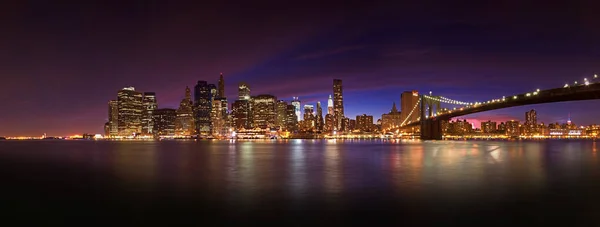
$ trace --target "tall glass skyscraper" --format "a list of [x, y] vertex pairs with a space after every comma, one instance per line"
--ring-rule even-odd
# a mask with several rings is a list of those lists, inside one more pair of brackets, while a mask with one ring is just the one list
[[335, 121], [334, 130], [336, 130], [341, 131], [342, 127], [342, 121], [344, 118], [343, 92], [342, 81], [342, 80], [338, 79], [334, 79], [333, 82], [333, 98], [334, 115]]
[[153, 92], [144, 92], [143, 99], [143, 104], [142, 125], [142, 134], [148, 135], [152, 135], [153, 133], [153, 111], [157, 109], [158, 107], [157, 103], [156, 94]]
[[199, 135], [207, 136], [211, 134], [211, 115], [213, 95], [216, 93], [216, 86], [213, 84], [209, 84], [205, 81], [198, 81], [194, 89], [194, 117], [196, 130]]
[[293, 97], [293, 99], [291, 103], [295, 108], [295, 112], [297, 117], [297, 121], [301, 121], [303, 118], [302, 119], [301, 107], [301, 103], [299, 99], [298, 98], [300, 97]]
[[141, 92], [137, 92], [134, 87], [126, 87], [119, 91], [117, 97], [118, 107], [118, 119], [117, 117], [119, 135], [124, 136], [130, 136], [134, 134], [140, 134], [142, 131], [142, 114], [144, 110], [143, 101], [143, 96]]

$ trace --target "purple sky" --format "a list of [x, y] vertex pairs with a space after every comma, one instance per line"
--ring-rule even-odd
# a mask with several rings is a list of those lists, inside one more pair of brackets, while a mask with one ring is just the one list
[[[435, 2], [417, 1], [413, 4], [371, 1], [363, 3], [304, 1], [293, 3], [282, 1], [255, 3], [249, 1], [185, 5], [179, 4], [102, 3], [60, 4], [14, 1], [0, 8], [0, 24], [4, 30], [0, 38], [1, 84], [0, 136], [29, 135], [66, 135], [78, 133], [101, 133], [107, 118], [107, 101], [116, 98], [116, 92], [124, 86], [135, 86], [139, 91], [156, 91], [160, 107], [176, 108], [184, 93], [185, 86], [193, 86], [198, 79], [217, 83], [219, 73], [224, 72], [228, 98], [232, 101], [236, 98], [237, 84], [244, 80], [251, 86], [252, 94], [270, 93], [286, 101], [297, 95], [304, 103], [320, 101], [326, 106], [327, 96], [332, 93], [332, 78], [343, 79], [346, 114], [351, 117], [365, 113], [379, 117], [390, 109], [393, 101], [399, 104], [400, 92], [413, 89], [464, 101], [482, 101], [511, 94], [556, 87], [600, 73], [600, 19], [595, 2], [584, 3], [552, 4], [547, 1], [525, 3], [521, 1], [497, 3], [442, 1]], [[533, 108], [538, 111], [538, 120], [545, 122], [564, 122], [569, 112], [575, 124], [600, 123], [600, 101], [583, 101], [519, 107], [470, 115], [464, 118], [483, 120], [523, 119], [525, 111]]]

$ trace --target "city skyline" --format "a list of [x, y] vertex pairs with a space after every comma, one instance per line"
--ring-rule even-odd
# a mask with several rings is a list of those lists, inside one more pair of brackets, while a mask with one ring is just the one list
[[[126, 3], [117, 5], [101, 4], [93, 8], [83, 5], [58, 6], [50, 3], [33, 5], [8, 4], [5, 19], [6, 36], [0, 43], [4, 50], [0, 57], [6, 64], [0, 71], [6, 77], [0, 88], [6, 110], [0, 114], [0, 136], [27, 135], [67, 135], [85, 132], [99, 133], [107, 120], [106, 103], [121, 88], [131, 86], [142, 92], [155, 92], [161, 108], [177, 109], [185, 86], [193, 87], [199, 79], [217, 85], [220, 72], [225, 76], [225, 90], [230, 106], [237, 95], [237, 83], [247, 81], [255, 94], [274, 94], [280, 99], [290, 101], [291, 97], [299, 97], [303, 104], [327, 103], [331, 90], [331, 79], [338, 78], [344, 81], [344, 113], [351, 118], [365, 113], [377, 119], [395, 103], [400, 106], [400, 94], [404, 91], [414, 90], [466, 101], [484, 101], [504, 95], [556, 87], [600, 73], [594, 40], [600, 39], [596, 20], [585, 20], [593, 17], [592, 7], [584, 5], [570, 5], [579, 12], [564, 12], [560, 6], [549, 7], [547, 12], [536, 12], [537, 4], [521, 4], [522, 10], [515, 10], [510, 4], [494, 6], [473, 5], [480, 10], [465, 11], [443, 2], [436, 8], [422, 6], [359, 4], [341, 8], [337, 5], [306, 2], [304, 7], [245, 5], [243, 12], [227, 4], [212, 4], [204, 10], [172, 5], [150, 5], [155, 11], [139, 9]], [[600, 110], [588, 109], [599, 101], [579, 101], [518, 107], [460, 117], [478, 121], [522, 119], [522, 113], [533, 108], [539, 113], [538, 122], [566, 122], [569, 112], [576, 123], [585, 125], [597, 123]], [[246, 18], [255, 18], [255, 23], [262, 26], [240, 26]], [[493, 11], [513, 16], [505, 20]], [[208, 18], [220, 18], [220, 20], [200, 20], [197, 15]], [[127, 6], [134, 12], [120, 11]]]

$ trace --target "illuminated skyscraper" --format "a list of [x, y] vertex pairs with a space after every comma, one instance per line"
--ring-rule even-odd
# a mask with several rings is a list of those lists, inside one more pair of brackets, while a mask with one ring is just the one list
[[223, 75], [221, 72], [218, 83], [218, 90], [216, 98], [217, 97], [222, 98], [226, 97], [225, 92], [225, 87]]
[[156, 94], [153, 92], [144, 92], [143, 99], [143, 105], [144, 110], [142, 114], [142, 134], [150, 135], [154, 134], [152, 133], [153, 127], [153, 111], [158, 108], [156, 97]]
[[223, 111], [223, 109], [225, 105], [225, 109], [227, 104], [223, 105], [223, 102], [226, 102], [226, 99], [222, 98], [217, 98], [212, 101], [211, 118], [211, 127], [212, 131], [211, 133], [216, 136], [226, 135], [227, 133], [226, 121], [227, 119], [225, 115], [223, 115], [227, 113]]
[[134, 134], [140, 134], [142, 131], [142, 114], [144, 111], [143, 101], [143, 97], [142, 93], [135, 91], [135, 87], [127, 87], [119, 91], [117, 99], [118, 105], [118, 127], [119, 135], [124, 136], [130, 136]]
[[277, 103], [276, 111], [277, 125], [279, 127], [282, 129], [286, 128], [287, 109], [288, 103], [283, 100], [278, 100]]
[[180, 103], [180, 105], [176, 112], [175, 131], [176, 136], [190, 136], [194, 134], [195, 129], [194, 124], [194, 120], [193, 103], [191, 97], [191, 92], [189, 87], [186, 87], [185, 93], [185, 97]]
[[315, 126], [318, 131], [322, 131], [324, 126], [324, 122], [321, 103], [319, 102], [317, 102], [316, 111], [315, 122]]
[[296, 132], [298, 129], [298, 122], [296, 114], [296, 107], [293, 105], [287, 105], [286, 110], [286, 127], [285, 125], [286, 130], [292, 132]]
[[420, 116], [421, 109], [417, 104], [419, 100], [419, 95], [417, 91], [406, 91], [401, 94], [401, 120], [406, 123], [411, 122], [416, 122], [417, 120]]
[[293, 97], [293, 99], [291, 103], [294, 107], [295, 105], [295, 111], [297, 118], [297, 120], [298, 122], [302, 120], [301, 105], [301, 103], [299, 99], [298, 98], [300, 97]]
[[529, 134], [529, 135], [537, 133], [537, 115], [536, 111], [532, 109], [532, 110], [525, 112], [525, 121], [524, 126], [525, 134]]
[[327, 114], [332, 114], [332, 115], [334, 114], [333, 103], [332, 97], [333, 96], [329, 95], [328, 102], [328, 110]]
[[244, 128], [248, 129], [252, 127], [252, 119], [250, 109], [250, 100], [237, 100], [233, 103], [232, 108], [232, 127], [236, 128], [237, 129], [244, 129]]
[[338, 79], [334, 79], [333, 82], [333, 98], [334, 116], [336, 123], [334, 126], [334, 130], [342, 131], [342, 121], [344, 118], [344, 116], [343, 93], [342, 80]]
[[328, 132], [332, 132], [334, 129], [335, 120], [333, 114], [326, 114], [325, 117], [325, 121], [324, 130]]
[[250, 88], [245, 82], [241, 82], [240, 84], [239, 82], [238, 93], [238, 99], [241, 100], [250, 100], [251, 96], [250, 95]]
[[263, 94], [258, 96], [252, 97], [252, 113], [253, 117], [254, 127], [267, 128], [271, 128], [276, 126], [277, 115], [276, 110], [276, 104], [277, 100], [275, 96]]
[[314, 106], [312, 105], [304, 105], [304, 127], [303, 125], [304, 130], [314, 130], [316, 125], [315, 123]]
[[164, 108], [162, 109], [157, 109], [153, 111], [153, 131], [155, 136], [175, 136], [175, 123], [177, 114], [175, 109]]
[[112, 100], [108, 102], [109, 107], [108, 114], [109, 114], [108, 123], [108, 130], [109, 134], [106, 135], [110, 136], [117, 136], [119, 131], [118, 128], [118, 113], [119, 115], [118, 108], [118, 101], [116, 100]]
[[383, 114], [381, 120], [381, 129], [386, 131], [394, 129], [400, 125], [402, 121], [401, 113], [397, 110], [395, 102], [394, 101], [392, 108], [390, 112], [386, 114]]
[[209, 84], [205, 81], [198, 81], [194, 89], [194, 116], [196, 131], [198, 134], [207, 136], [211, 134], [211, 115], [213, 95], [216, 90], [214, 84]]

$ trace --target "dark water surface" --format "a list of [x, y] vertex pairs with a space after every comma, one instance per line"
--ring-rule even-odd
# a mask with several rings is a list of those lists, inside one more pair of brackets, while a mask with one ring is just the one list
[[299, 226], [316, 223], [337, 225], [348, 224], [375, 226], [411, 226], [432, 224], [451, 225], [551, 224], [562, 223], [569, 226], [600, 225], [600, 161], [597, 142], [591, 141], [365, 141], [292, 140], [274, 141], [122, 142], [66, 141], [0, 141], [1, 223], [26, 223], [87, 225], [96, 224], [122, 225], [127, 224], [174, 224], [185, 223], [204, 226], [270, 224]]

